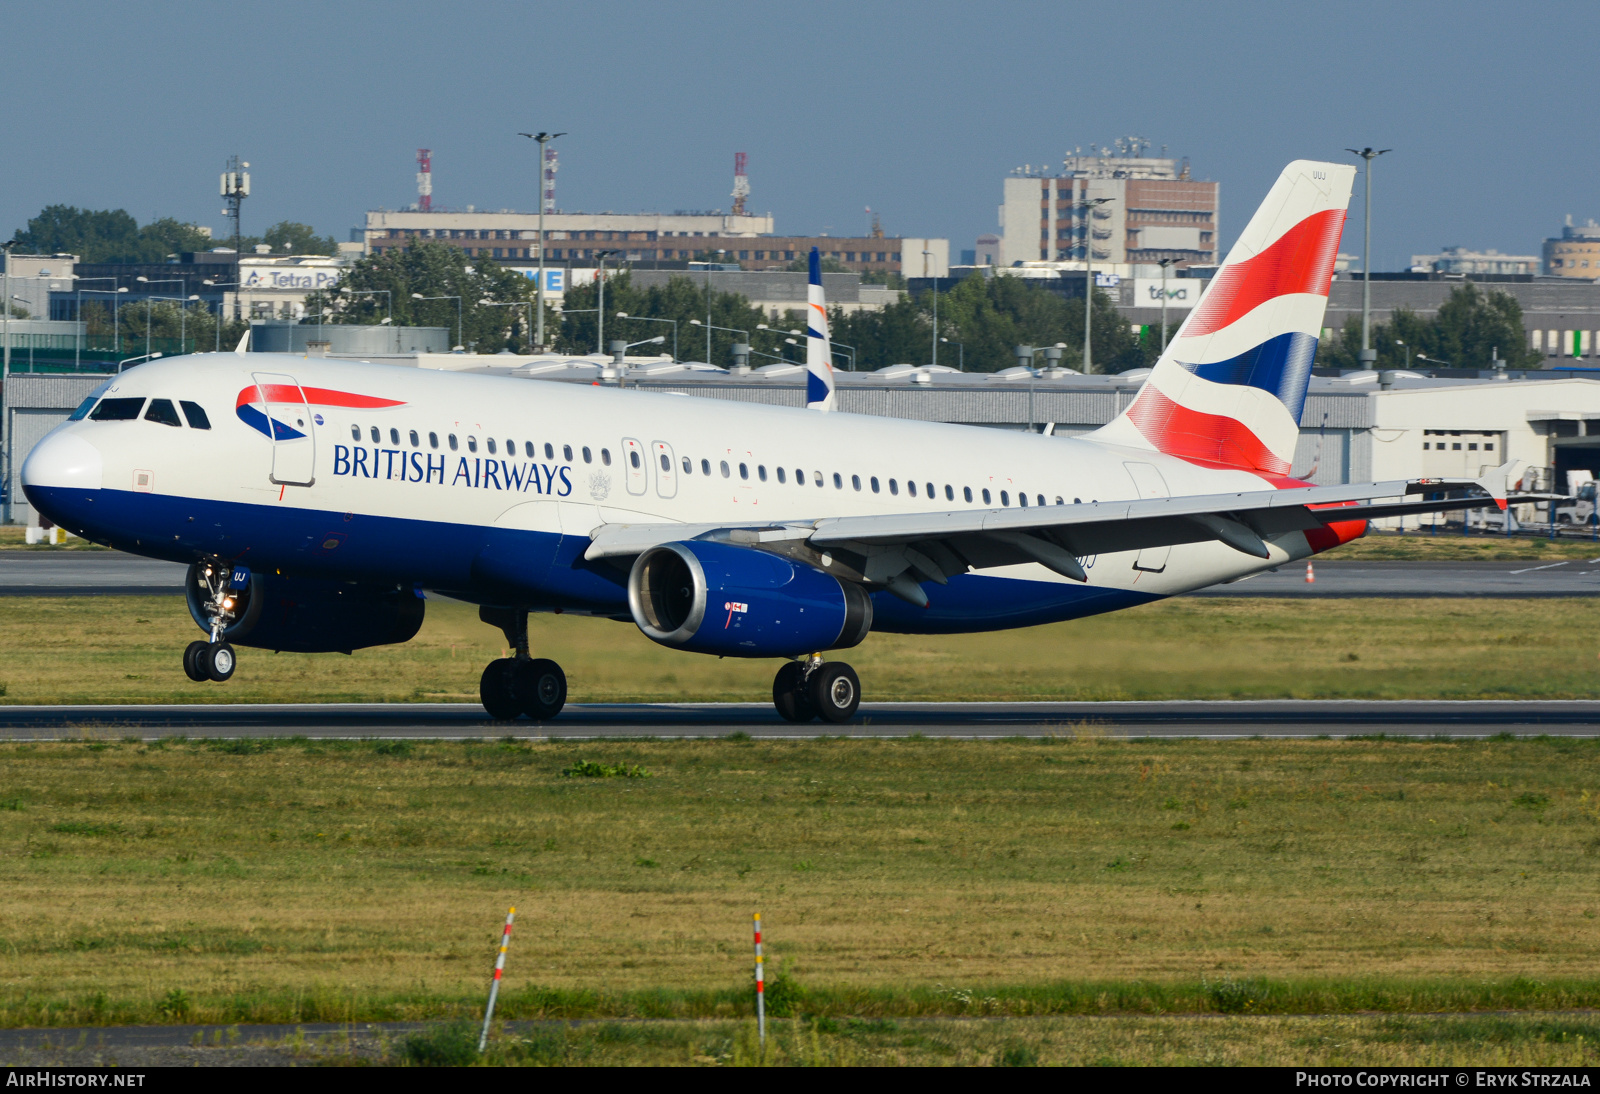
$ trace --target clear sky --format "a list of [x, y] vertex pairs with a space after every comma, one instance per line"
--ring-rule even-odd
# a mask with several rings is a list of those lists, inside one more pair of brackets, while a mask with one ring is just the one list
[[[437, 206], [536, 209], [536, 155], [518, 130], [563, 130], [557, 203], [566, 210], [660, 211], [729, 208], [733, 153], [749, 153], [753, 210], [774, 213], [780, 233], [865, 234], [871, 205], [889, 234], [949, 236], [956, 251], [995, 228], [1002, 178], [1022, 163], [1058, 166], [1066, 150], [1136, 134], [1191, 160], [1194, 176], [1222, 182], [1223, 240], [1230, 242], [1284, 163], [1296, 157], [1346, 159], [1345, 146], [1394, 147], [1375, 173], [1374, 268], [1400, 269], [1411, 255], [1454, 244], [1532, 254], [1568, 215], [1600, 218], [1600, 143], [1591, 45], [1600, 37], [1600, 4], [1589, 2], [1106, 3], [849, 0], [800, 3], [510, 3], [451, 0], [85, 3], [6, 5], [0, 31], [8, 46], [0, 80], [0, 237], [50, 203], [127, 209], [141, 221], [166, 214], [224, 230], [216, 179], [230, 153], [253, 163], [245, 231], [296, 218], [345, 240], [367, 209], [413, 202], [416, 148], [432, 148]], [[1359, 248], [1359, 188], [1343, 250]]]

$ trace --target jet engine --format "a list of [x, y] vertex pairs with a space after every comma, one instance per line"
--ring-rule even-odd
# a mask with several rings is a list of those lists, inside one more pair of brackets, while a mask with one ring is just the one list
[[[416, 635], [424, 618], [425, 602], [414, 589], [393, 585], [363, 584], [249, 572], [240, 567], [234, 570], [229, 592], [233, 617], [221, 638], [234, 645], [292, 652], [350, 652], [355, 649], [406, 642]], [[203, 562], [190, 566], [186, 588], [187, 605], [196, 623], [207, 633], [211, 630], [207, 583], [200, 571]]]
[[627, 586], [633, 620], [648, 637], [668, 647], [724, 656], [757, 657], [791, 656], [858, 645], [872, 629], [872, 603], [866, 591], [805, 563], [763, 551], [696, 539], [649, 548], [634, 561]]

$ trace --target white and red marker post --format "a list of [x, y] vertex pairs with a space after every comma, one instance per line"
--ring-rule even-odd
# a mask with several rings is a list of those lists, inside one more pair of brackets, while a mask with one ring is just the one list
[[756, 912], [753, 917], [756, 1000], [756, 1011], [758, 1022], [758, 1037], [761, 1048], [764, 1053], [765, 1033], [764, 989], [764, 970], [762, 948], [761, 921], [760, 913]]
[[484, 1052], [501, 981], [515, 913], [514, 905], [507, 914], [493, 975], [491, 990], [486, 1008], [484, 1022], [478, 1045], [479, 1054]]

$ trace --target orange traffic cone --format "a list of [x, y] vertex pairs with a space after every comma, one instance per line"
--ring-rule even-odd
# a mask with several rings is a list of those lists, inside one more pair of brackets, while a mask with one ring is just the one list
[[1315, 584], [1315, 578], [1313, 565], [1309, 560], [1306, 567], [1305, 584]]

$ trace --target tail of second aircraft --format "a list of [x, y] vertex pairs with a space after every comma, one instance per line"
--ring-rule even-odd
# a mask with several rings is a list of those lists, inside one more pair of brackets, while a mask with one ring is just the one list
[[835, 409], [835, 394], [833, 373], [831, 363], [831, 346], [826, 305], [822, 281], [819, 248], [812, 247], [809, 257], [809, 278], [807, 302], [807, 340], [806, 344], [807, 384], [806, 404], [808, 409], [831, 411]]
[[1107, 442], [1152, 449], [1204, 465], [1282, 476], [1289, 470], [1355, 172], [1351, 165], [1296, 160], [1286, 167], [1131, 404], [1121, 416], [1091, 436]]

